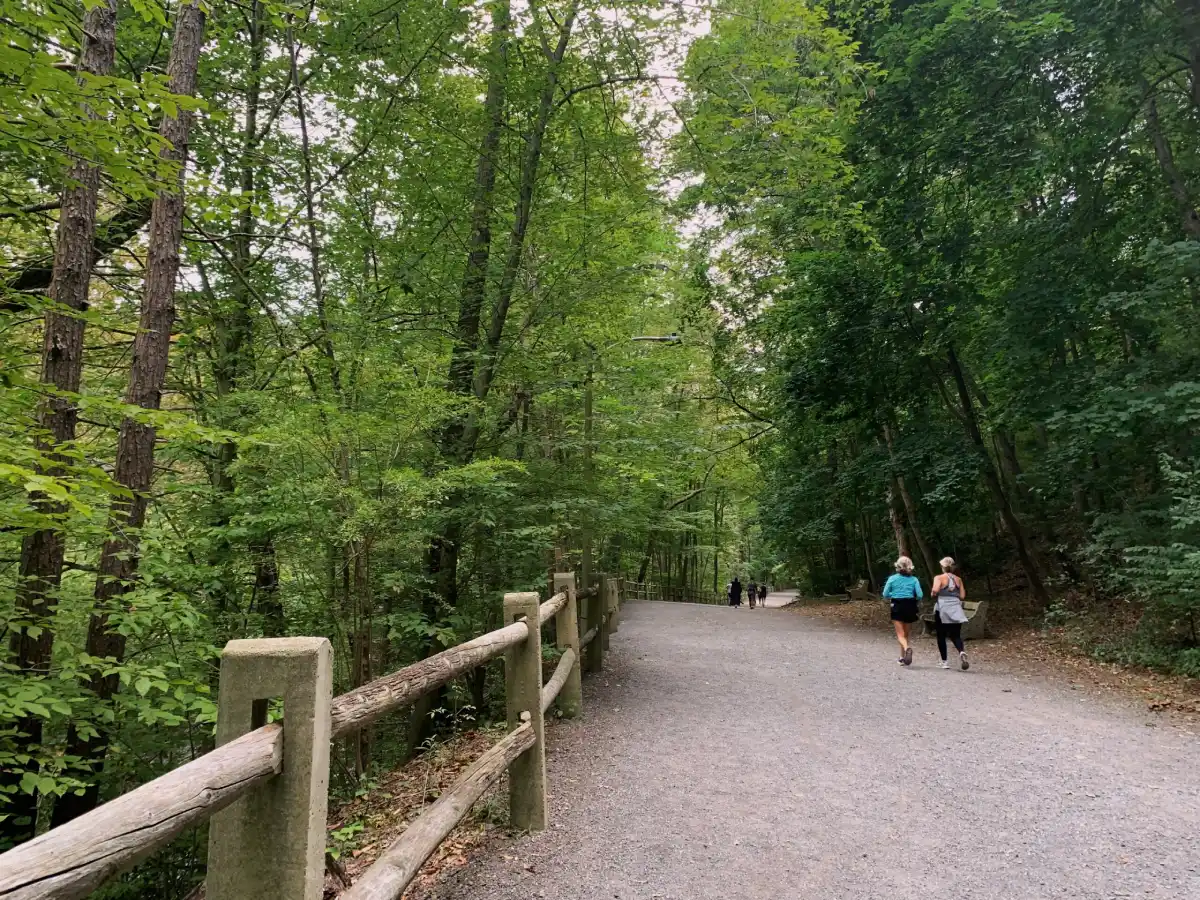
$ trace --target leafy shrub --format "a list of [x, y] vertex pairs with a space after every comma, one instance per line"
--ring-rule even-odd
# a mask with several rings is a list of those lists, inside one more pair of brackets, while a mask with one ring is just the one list
[[1168, 535], [1162, 543], [1133, 546], [1125, 550], [1126, 565], [1121, 580], [1146, 603], [1146, 612], [1138, 628], [1140, 643], [1175, 650], [1181, 665], [1194, 665], [1200, 658], [1200, 637], [1197, 620], [1200, 616], [1200, 473], [1192, 469], [1186, 469], [1169, 456], [1163, 455], [1161, 462], [1164, 478], [1174, 496], [1170, 510]]

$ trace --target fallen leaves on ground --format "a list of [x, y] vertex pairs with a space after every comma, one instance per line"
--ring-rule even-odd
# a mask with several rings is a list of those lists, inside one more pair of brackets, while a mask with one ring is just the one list
[[[981, 642], [972, 642], [972, 654], [978, 654], [980, 660], [1020, 666], [1021, 673], [1067, 680], [1072, 686], [1138, 701], [1149, 711], [1193, 724], [1200, 718], [1200, 680], [1166, 675], [1143, 669], [1102, 662], [1084, 654], [1069, 642], [1061, 630], [1038, 628], [1028, 624], [1000, 622], [994, 635]], [[840, 602], [802, 599], [786, 608], [798, 614], [832, 623], [891, 633], [888, 605], [879, 600]]]
[[[407, 764], [384, 775], [371, 790], [331, 811], [328, 830], [333, 832], [359, 821], [365, 827], [356, 837], [355, 846], [343, 854], [340, 861], [353, 883], [403, 832], [431, 804], [482, 754], [505, 735], [504, 727], [470, 731], [446, 740]], [[474, 848], [485, 841], [499, 822], [507, 822], [507, 792], [502, 778], [475, 806], [424, 865], [404, 897], [409, 897], [437, 879], [444, 873], [464, 865]], [[326, 873], [325, 899], [337, 897], [345, 888], [334, 875]]]

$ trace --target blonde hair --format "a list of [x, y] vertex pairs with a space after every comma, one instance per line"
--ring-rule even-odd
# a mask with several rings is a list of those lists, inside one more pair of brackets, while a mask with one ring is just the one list
[[940, 560], [940, 565], [943, 570], [948, 572], [955, 567], [955, 560], [951, 557], [948, 556]]
[[911, 575], [914, 567], [911, 559], [906, 556], [899, 556], [895, 562], [895, 568], [897, 572], [907, 575]]

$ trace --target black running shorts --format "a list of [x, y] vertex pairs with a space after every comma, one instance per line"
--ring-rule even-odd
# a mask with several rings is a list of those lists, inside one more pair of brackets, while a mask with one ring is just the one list
[[914, 623], [918, 621], [919, 617], [918, 600], [914, 597], [912, 598], [893, 598], [891, 601], [891, 620], [907, 623]]

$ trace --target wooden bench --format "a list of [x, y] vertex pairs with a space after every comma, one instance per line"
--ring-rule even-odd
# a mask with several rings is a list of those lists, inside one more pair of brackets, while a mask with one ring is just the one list
[[872, 594], [866, 584], [860, 583], [848, 589], [848, 599], [852, 601], [866, 601], [879, 599], [878, 595]]
[[[962, 636], [964, 640], [980, 639], [986, 637], [987, 623], [987, 611], [989, 600], [964, 601], [963, 605], [968, 621], [962, 626]], [[924, 626], [924, 634], [933, 636], [936, 632], [933, 612], [921, 616]]]

